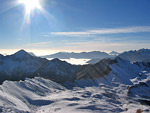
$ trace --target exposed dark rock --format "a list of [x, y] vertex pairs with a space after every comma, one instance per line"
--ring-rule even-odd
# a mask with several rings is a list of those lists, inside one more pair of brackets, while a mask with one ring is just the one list
[[112, 60], [111, 60], [107, 58], [105, 59], [104, 59], [97, 63], [93, 65], [89, 64], [89, 65], [82, 66], [79, 72], [77, 72], [77, 76], [76, 74], [77, 77], [77, 80], [88, 79], [96, 79], [104, 76], [110, 73], [111, 70], [110, 65], [116, 62]]

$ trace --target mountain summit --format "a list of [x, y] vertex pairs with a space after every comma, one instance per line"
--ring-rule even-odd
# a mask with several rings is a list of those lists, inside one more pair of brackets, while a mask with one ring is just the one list
[[14, 54], [11, 56], [13, 56], [19, 59], [24, 59], [32, 56], [29, 54], [29, 53], [22, 49], [23, 50], [20, 50]]

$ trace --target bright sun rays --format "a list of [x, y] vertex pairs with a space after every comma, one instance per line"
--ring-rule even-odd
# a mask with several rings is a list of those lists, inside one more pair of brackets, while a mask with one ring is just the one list
[[[2, 13], [6, 11], [11, 10], [11, 9], [19, 6], [23, 6], [24, 9], [25, 7], [25, 15], [23, 20], [22, 27], [21, 27], [22, 29], [24, 25], [29, 25], [31, 22], [32, 17], [34, 17], [37, 13], [37, 15], [42, 14], [46, 19], [48, 23], [48, 24], [52, 22], [50, 20], [56, 21], [55, 20], [54, 16], [50, 14], [50, 11], [48, 12], [43, 8], [46, 0], [12, 0], [14, 1], [10, 1], [12, 2], [7, 5], [9, 6], [5, 8], [0, 11], [0, 13]], [[50, 5], [52, 5], [55, 3], [50, 2], [49, 6]], [[36, 10], [38, 11], [35, 11]]]
[[25, 4], [24, 5], [26, 9], [26, 13], [29, 14], [30, 14], [32, 10], [36, 9], [40, 9], [41, 8], [39, 0], [19, 0], [20, 5], [21, 4]]
[[40, 3], [40, 0], [18, 0], [18, 4], [23, 5], [24, 5], [26, 12], [23, 24], [25, 23], [25, 20], [29, 25], [31, 20], [30, 21], [31, 16], [30, 18], [32, 12], [33, 14], [35, 9], [36, 9], [40, 11], [41, 12], [43, 12], [43, 9]]

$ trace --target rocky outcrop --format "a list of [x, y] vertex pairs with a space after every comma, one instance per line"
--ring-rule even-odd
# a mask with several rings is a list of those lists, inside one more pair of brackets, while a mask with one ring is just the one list
[[88, 79], [94, 79], [102, 77], [110, 73], [111, 70], [110, 65], [116, 62], [115, 60], [111, 60], [107, 58], [104, 59], [97, 63], [93, 65], [89, 64], [90, 65], [86, 65], [82, 67], [81, 68], [77, 74], [76, 73], [77, 80]]

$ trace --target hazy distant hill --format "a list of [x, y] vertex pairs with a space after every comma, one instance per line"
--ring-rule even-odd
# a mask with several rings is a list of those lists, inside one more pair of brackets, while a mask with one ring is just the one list
[[[111, 52], [110, 52], [108, 57], [104, 57], [107, 58], [114, 59], [116, 57], [121, 53], [115, 52], [117, 51], [113, 51]], [[94, 64], [102, 60], [104, 58], [92, 58], [92, 59], [86, 62], [86, 63], [90, 64]]]
[[41, 57], [45, 58], [52, 58], [67, 59], [71, 58], [84, 59], [100, 59], [112, 57], [117, 56], [115, 55], [110, 55], [104, 52], [97, 51], [94, 51], [90, 52], [84, 52], [78, 53], [70, 52], [72, 53], [66, 52], [60, 52], [55, 54], [43, 56]]

